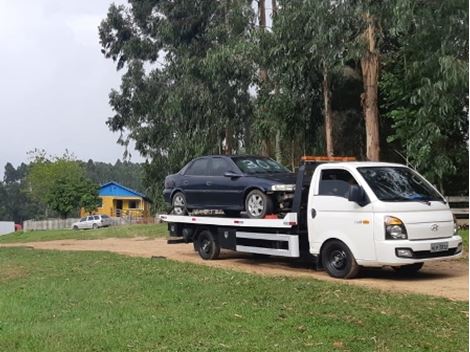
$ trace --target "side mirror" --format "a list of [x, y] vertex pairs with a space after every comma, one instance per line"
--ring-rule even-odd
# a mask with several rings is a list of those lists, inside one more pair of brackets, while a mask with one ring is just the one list
[[223, 176], [232, 178], [236, 177], [240, 177], [240, 175], [236, 173], [231, 171], [228, 171], [223, 174], [225, 175]]
[[367, 196], [364, 190], [361, 186], [357, 185], [351, 185], [350, 188], [348, 198], [349, 201], [354, 202], [361, 206], [365, 206], [368, 202]]

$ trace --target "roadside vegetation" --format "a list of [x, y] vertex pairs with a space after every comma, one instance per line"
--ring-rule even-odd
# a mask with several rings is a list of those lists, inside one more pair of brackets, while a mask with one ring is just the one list
[[468, 349], [468, 303], [422, 296], [385, 293], [347, 285], [306, 279], [264, 277], [160, 259], [131, 258], [109, 253], [40, 251], [25, 249], [1, 248], [0, 253], [0, 297], [9, 298], [0, 300], [0, 351], [219, 351], [404, 351], [463, 351]]
[[150, 238], [157, 237], [164, 237], [168, 235], [167, 224], [161, 224], [139, 225], [133, 225], [113, 226], [106, 228], [101, 228], [94, 230], [81, 230], [77, 231], [69, 229], [57, 230], [32, 231], [28, 232], [17, 232], [2, 236], [0, 236], [0, 243], [26, 242], [39, 241], [47, 241], [67, 239], [92, 239], [115, 238], [146, 237]]

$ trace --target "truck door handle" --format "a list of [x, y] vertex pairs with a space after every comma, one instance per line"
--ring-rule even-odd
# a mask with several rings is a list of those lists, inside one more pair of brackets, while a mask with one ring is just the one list
[[207, 186], [211, 186], [212, 184], [212, 182], [211, 181], [207, 181], [206, 184]]
[[316, 217], [316, 211], [313, 207], [311, 210], [311, 217], [312, 219]]

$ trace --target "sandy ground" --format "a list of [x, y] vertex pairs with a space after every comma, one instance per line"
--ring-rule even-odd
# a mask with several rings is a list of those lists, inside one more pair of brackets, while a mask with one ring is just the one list
[[264, 275], [305, 277], [374, 288], [387, 291], [392, 291], [404, 293], [414, 293], [445, 297], [451, 300], [459, 300], [468, 301], [469, 294], [468, 263], [464, 261], [447, 261], [427, 263], [419, 273], [411, 277], [407, 277], [396, 273], [391, 269], [384, 269], [364, 270], [357, 279], [345, 281], [329, 277], [325, 272], [312, 270], [308, 263], [303, 263], [281, 258], [261, 257], [227, 251], [222, 251], [219, 260], [207, 261], [202, 260], [194, 250], [192, 244], [167, 244], [165, 239], [127, 238], [120, 239], [110, 238], [99, 240], [65, 240], [11, 244], [2, 244], [0, 247], [22, 246], [37, 249], [46, 249], [76, 251], [108, 251], [130, 256], [147, 257], [162, 257], [178, 261], [188, 262]]

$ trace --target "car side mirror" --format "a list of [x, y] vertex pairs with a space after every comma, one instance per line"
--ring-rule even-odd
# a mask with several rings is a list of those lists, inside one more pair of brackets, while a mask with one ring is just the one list
[[223, 174], [225, 175], [223, 176], [232, 178], [236, 177], [240, 177], [240, 175], [236, 173], [231, 171], [228, 171]]
[[354, 202], [361, 206], [361, 207], [366, 205], [368, 203], [368, 199], [366, 194], [364, 190], [361, 186], [357, 185], [351, 185], [350, 188], [348, 198], [349, 201]]

